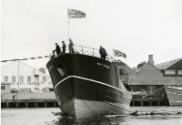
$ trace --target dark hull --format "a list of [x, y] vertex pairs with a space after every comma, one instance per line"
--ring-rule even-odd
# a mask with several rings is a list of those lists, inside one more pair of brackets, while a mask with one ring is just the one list
[[122, 84], [119, 84], [119, 81], [117, 73], [117, 66], [105, 60], [100, 59], [95, 57], [90, 57], [85, 55], [73, 54], [65, 54], [51, 61], [47, 65], [48, 69], [52, 79], [55, 91], [57, 97], [58, 103], [63, 113], [73, 116], [77, 118], [88, 118], [103, 115], [125, 115], [129, 113], [129, 106], [131, 98], [131, 94], [126, 90]]

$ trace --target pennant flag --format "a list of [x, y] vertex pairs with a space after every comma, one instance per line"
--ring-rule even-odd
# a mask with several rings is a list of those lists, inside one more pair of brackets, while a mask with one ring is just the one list
[[41, 56], [36, 57], [40, 59], [44, 57]]
[[6, 62], [10, 60], [8, 60], [3, 60], [0, 62]]
[[24, 59], [20, 59], [23, 60], [28, 60], [28, 58], [22, 58]]
[[37, 59], [35, 57], [31, 57], [30, 59]]
[[122, 57], [126, 58], [127, 57], [126, 54], [114, 49], [113, 48], [114, 55], [118, 57]]
[[71, 9], [67, 9], [68, 14], [68, 18], [85, 18], [86, 16], [87, 15], [83, 12], [79, 10]]
[[50, 56], [48, 55], [44, 56], [40, 56], [36, 57], [25, 58], [17, 59], [3, 60], [1, 62], [15, 61], [20, 61], [23, 60], [21, 61], [26, 60], [34, 60], [38, 59], [47, 58]]

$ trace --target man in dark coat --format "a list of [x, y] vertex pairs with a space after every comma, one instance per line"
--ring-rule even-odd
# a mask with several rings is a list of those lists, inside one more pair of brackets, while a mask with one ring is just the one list
[[62, 41], [62, 50], [64, 54], [66, 51], [66, 45], [64, 41]]
[[70, 42], [69, 45], [69, 53], [74, 53], [73, 42], [70, 38], [69, 41]]
[[105, 49], [101, 46], [100, 47], [99, 51], [101, 58], [102, 59], [106, 59], [107, 53]]
[[57, 56], [59, 56], [61, 51], [60, 47], [57, 42], [56, 44], [55, 42], [56, 47], [55, 51], [56, 51]]

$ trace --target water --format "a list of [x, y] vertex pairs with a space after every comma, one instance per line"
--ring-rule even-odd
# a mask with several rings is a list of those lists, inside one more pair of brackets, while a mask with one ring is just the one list
[[[64, 118], [59, 115], [56, 115], [60, 112], [59, 108], [44, 108], [24, 109], [2, 109], [1, 112], [1, 124], [4, 125], [182, 125], [182, 107], [145, 107], [147, 108], [140, 107], [132, 108], [133, 111], [139, 111], [141, 115], [136, 115], [134, 116], [132, 115], [124, 117], [112, 117], [112, 116], [105, 118], [98, 118], [93, 120], [81, 121], [74, 121], [69, 118]], [[152, 115], [150, 113], [151, 111], [154, 112]]]

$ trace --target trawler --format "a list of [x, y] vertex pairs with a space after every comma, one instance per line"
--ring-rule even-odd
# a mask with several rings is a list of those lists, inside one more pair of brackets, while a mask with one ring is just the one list
[[62, 113], [68, 116], [71, 116], [77, 119], [86, 118], [91, 118], [100, 116], [111, 115], [125, 115], [129, 114], [130, 110], [130, 103], [132, 96], [128, 86], [127, 85], [127, 74], [125, 68], [126, 64], [121, 61], [116, 60], [109, 56], [105, 59], [101, 59], [99, 55], [99, 50], [93, 48], [81, 46], [74, 46], [74, 53], [62, 53], [58, 56], [50, 59], [47, 66], [53, 85], [57, 101]]

